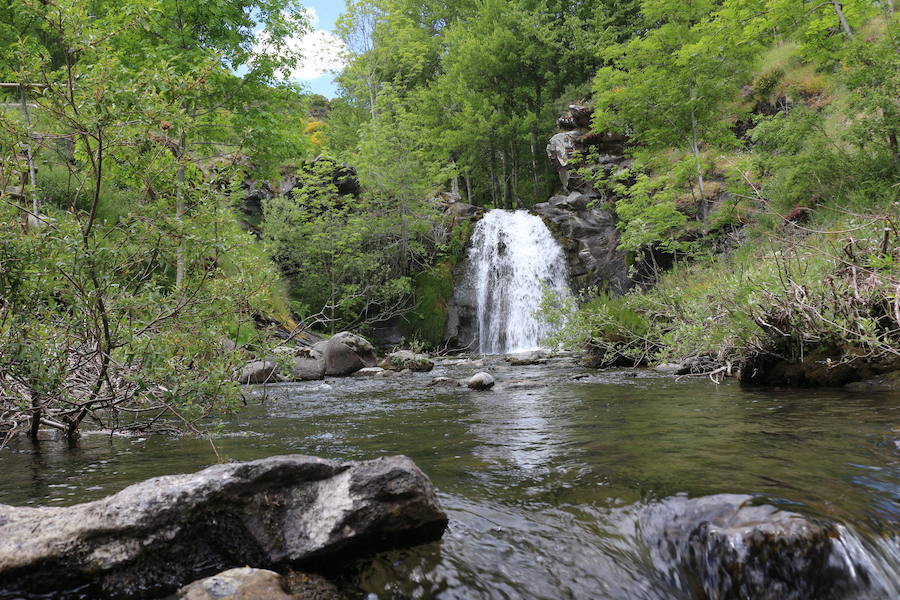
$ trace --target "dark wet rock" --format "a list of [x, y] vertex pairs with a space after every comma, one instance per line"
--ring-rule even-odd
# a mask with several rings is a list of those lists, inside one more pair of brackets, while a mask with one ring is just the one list
[[277, 373], [277, 364], [272, 361], [254, 361], [249, 363], [242, 369], [238, 379], [239, 384], [258, 384], [275, 382], [279, 380]]
[[292, 372], [293, 376], [296, 380], [319, 380], [324, 379], [326, 371], [326, 363], [324, 355], [318, 350], [314, 348], [304, 348], [297, 351], [297, 355], [294, 361]]
[[454, 379], [446, 377], [437, 377], [432, 379], [426, 387], [460, 387], [461, 383]]
[[342, 332], [325, 341], [318, 343], [312, 348], [324, 356], [326, 368], [326, 375], [333, 376], [346, 376], [366, 367], [371, 367], [377, 365], [377, 357], [373, 347], [364, 338], [348, 332]]
[[180, 589], [177, 594], [178, 600], [297, 600], [297, 596], [290, 594], [286, 589], [285, 583], [278, 573], [267, 570], [244, 567], [232, 569], [204, 579], [196, 581]]
[[861, 381], [849, 383], [844, 387], [850, 391], [863, 392], [875, 392], [900, 391], [900, 370], [894, 371], [872, 378]]
[[467, 387], [476, 390], [488, 390], [494, 387], [495, 381], [491, 375], [485, 372], [479, 372], [472, 376], [467, 382]]
[[[559, 174], [562, 189], [565, 194], [576, 191], [593, 196], [593, 185], [590, 177], [585, 178], [580, 171], [601, 169], [609, 173], [617, 170], [628, 164], [625, 153], [626, 136], [612, 132], [595, 132], [591, 130], [591, 108], [580, 105], [572, 105], [558, 120], [557, 124], [562, 131], [551, 138], [547, 148], [548, 159]], [[595, 164], [588, 164], [582, 159], [573, 162], [573, 156], [585, 157], [591, 149], [596, 150], [597, 160]]]
[[879, 385], [878, 380], [886, 382], [900, 376], [893, 374], [900, 371], [900, 360], [893, 358], [872, 361], [862, 358], [851, 361], [841, 360], [842, 351], [833, 351], [824, 348], [807, 350], [802, 358], [790, 359], [783, 356], [790, 354], [778, 347], [779, 353], [760, 352], [748, 358], [741, 371], [741, 383], [750, 385], [779, 386], [837, 387], [852, 384], [859, 389], [866, 390], [867, 386], [861, 382], [871, 381], [874, 388]]
[[444, 340], [451, 349], [466, 351], [478, 351], [477, 295], [473, 278], [466, 276], [470, 269], [470, 262], [468, 254], [455, 269], [454, 286], [453, 294], [447, 307], [447, 322], [445, 327]]
[[420, 372], [427, 372], [432, 370], [434, 366], [434, 362], [427, 356], [423, 354], [419, 354], [406, 350], [400, 350], [389, 354], [381, 364], [381, 368], [401, 371], [405, 369]]
[[578, 192], [574, 192], [566, 196], [558, 196], [545, 203], [535, 205], [532, 211], [542, 217], [564, 249], [571, 279], [577, 290], [595, 286], [615, 293], [625, 293], [632, 284], [624, 251], [618, 249], [619, 235], [615, 218], [609, 211], [594, 206], [588, 197]]
[[835, 587], [848, 585], [853, 578], [848, 569], [854, 568], [842, 560], [831, 560], [838, 531], [833, 525], [766, 504], [759, 504], [753, 497], [724, 494], [693, 499], [679, 497], [671, 498], [650, 507], [640, 519], [640, 526], [654, 562], [672, 584], [695, 598], [711, 599], [808, 600], [833, 597], [829, 594]]
[[317, 565], [356, 558], [385, 548], [439, 539], [448, 522], [429, 479], [407, 457], [397, 456], [362, 462], [341, 462], [296, 455], [275, 457], [249, 462], [216, 465], [197, 473], [156, 478], [132, 486], [106, 499], [69, 507], [28, 508], [0, 505], [0, 597], [33, 597], [43, 593], [65, 599], [63, 591], [82, 587], [83, 598], [141, 598], [165, 595], [200, 577], [242, 566], [276, 569], [290, 565]]

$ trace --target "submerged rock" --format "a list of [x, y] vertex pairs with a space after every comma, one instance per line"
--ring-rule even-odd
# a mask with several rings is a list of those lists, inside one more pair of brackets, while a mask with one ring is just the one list
[[105, 499], [69, 507], [28, 508], [0, 505], [0, 597], [35, 597], [43, 593], [66, 599], [65, 590], [78, 589], [81, 598], [145, 598], [168, 594], [196, 578], [234, 567], [278, 568], [289, 565], [306, 565], [350, 559], [389, 547], [438, 539], [446, 528], [447, 518], [438, 502], [431, 482], [408, 457], [396, 456], [361, 462], [340, 462], [290, 454], [250, 462], [216, 465], [196, 473], [155, 478], [129, 487]]
[[277, 373], [277, 364], [272, 361], [254, 361], [247, 364], [242, 370], [238, 378], [239, 384], [256, 384], [269, 383], [279, 381]]
[[651, 507], [639, 520], [645, 541], [650, 548], [653, 561], [673, 585], [697, 598], [724, 600], [750, 598], [764, 600], [801, 600], [830, 597], [831, 589], [853, 580], [852, 567], [841, 560], [831, 560], [837, 529], [832, 525], [766, 504], [757, 504], [754, 497], [724, 494], [693, 499], [682, 497], [671, 498]]
[[297, 600], [349, 600], [346, 596], [340, 592], [338, 588], [331, 582], [319, 575], [308, 573], [290, 572], [285, 578], [288, 588]]
[[873, 378], [851, 383], [844, 386], [846, 390], [857, 392], [877, 392], [896, 391], [900, 390], [900, 370], [896, 370]]
[[282, 578], [278, 573], [272, 571], [247, 567], [232, 569], [204, 579], [196, 581], [180, 589], [177, 595], [178, 600], [298, 600], [298, 597], [288, 593]]
[[491, 375], [485, 372], [479, 372], [474, 375], [468, 380], [467, 385], [470, 389], [479, 390], [490, 390], [495, 384], [495, 380]]
[[406, 350], [400, 350], [389, 354], [381, 364], [382, 368], [401, 371], [407, 369], [412, 371], [423, 372], [431, 371], [434, 367], [434, 362], [427, 356], [423, 354], [419, 354]]
[[459, 387], [461, 386], [460, 382], [454, 379], [446, 377], [437, 377], [432, 379], [426, 387]]

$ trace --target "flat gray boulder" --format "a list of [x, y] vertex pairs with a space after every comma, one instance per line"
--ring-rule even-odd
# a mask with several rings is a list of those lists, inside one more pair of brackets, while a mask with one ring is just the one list
[[361, 462], [341, 462], [291, 454], [249, 462], [216, 465], [192, 474], [159, 477], [129, 487], [105, 499], [69, 507], [30, 508], [0, 505], [0, 597], [26, 598], [46, 594], [65, 599], [65, 590], [78, 590], [79, 597], [132, 599], [163, 596], [198, 578], [241, 566], [272, 569], [346, 561], [384, 549], [439, 539], [448, 521], [438, 502], [433, 485], [408, 457], [396, 456]]
[[365, 367], [371, 367], [376, 366], [378, 361], [376, 352], [373, 346], [364, 338], [358, 335], [348, 332], [341, 332], [330, 338], [342, 343], [350, 348], [359, 358], [363, 363]]

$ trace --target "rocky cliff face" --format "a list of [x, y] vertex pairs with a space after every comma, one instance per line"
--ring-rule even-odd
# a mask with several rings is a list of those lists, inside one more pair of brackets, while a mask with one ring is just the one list
[[608, 174], [628, 166], [629, 162], [624, 156], [625, 137], [617, 134], [594, 133], [590, 130], [591, 112], [589, 108], [574, 104], [558, 121], [558, 125], [563, 131], [553, 136], [547, 147], [548, 158], [559, 173], [562, 194], [534, 207], [532, 211], [542, 217], [565, 249], [573, 287], [578, 290], [592, 286], [617, 294], [624, 293], [633, 283], [629, 276], [625, 253], [617, 249], [619, 237], [613, 213], [596, 206], [605, 198], [593, 186], [590, 175], [601, 169]]
[[619, 238], [614, 216], [608, 211], [593, 207], [591, 198], [575, 190], [567, 196], [555, 196], [547, 202], [536, 205], [532, 210], [544, 219], [565, 250], [572, 286], [578, 291], [592, 286], [616, 294], [624, 293], [632, 284], [628, 271], [625, 253], [617, 249]]

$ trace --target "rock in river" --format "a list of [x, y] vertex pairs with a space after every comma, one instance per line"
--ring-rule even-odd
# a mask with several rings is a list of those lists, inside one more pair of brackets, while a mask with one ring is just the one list
[[239, 383], [244, 384], [255, 384], [270, 383], [278, 381], [277, 370], [277, 366], [275, 362], [271, 361], [254, 361], [247, 364], [242, 370], [238, 379]]
[[204, 579], [196, 581], [178, 591], [177, 598], [181, 600], [294, 600], [297, 598], [288, 593], [281, 575], [272, 571], [245, 567], [232, 569]]
[[390, 354], [386, 357], [381, 366], [386, 369], [401, 371], [408, 368], [412, 371], [423, 372], [427, 372], [432, 370], [435, 363], [423, 354], [419, 354], [406, 350], [401, 350]]
[[326, 366], [325, 357], [320, 351], [313, 348], [303, 348], [299, 350], [294, 362], [292, 371], [293, 377], [297, 380], [321, 380], [325, 378]]
[[0, 505], [0, 598], [27, 598], [51, 593], [53, 598], [67, 598], [65, 590], [78, 590], [79, 597], [104, 598], [144, 598], [165, 595], [196, 579], [235, 567], [280, 568], [289, 565], [313, 565], [361, 556], [388, 547], [434, 540], [441, 536], [448, 522], [429, 479], [405, 456], [393, 456], [362, 462], [341, 462], [290, 454], [250, 462], [215, 465], [197, 473], [161, 477], [142, 482], [101, 500], [69, 507], [16, 507]]
[[479, 390], [490, 390], [495, 384], [495, 380], [491, 375], [485, 372], [479, 372], [474, 375], [468, 380], [467, 385], [470, 389]]
[[523, 352], [509, 355], [505, 357], [506, 362], [513, 366], [524, 366], [540, 364], [545, 364], [549, 355], [549, 352], [538, 350], [533, 351]]
[[723, 494], [692, 499], [676, 496], [650, 507], [640, 519], [640, 528], [656, 565], [674, 585], [694, 598], [725, 600], [753, 599], [768, 600], [811, 600], [817, 598], [832, 598], [831, 592], [849, 583], [861, 567], [849, 565], [843, 558], [833, 560], [838, 532], [833, 525], [759, 502], [751, 496]]
[[377, 358], [373, 347], [363, 338], [354, 334], [346, 332], [340, 332], [328, 340], [314, 344], [313, 349], [324, 356], [326, 368], [326, 374], [330, 376], [342, 376], [349, 375], [363, 368], [376, 366]]

